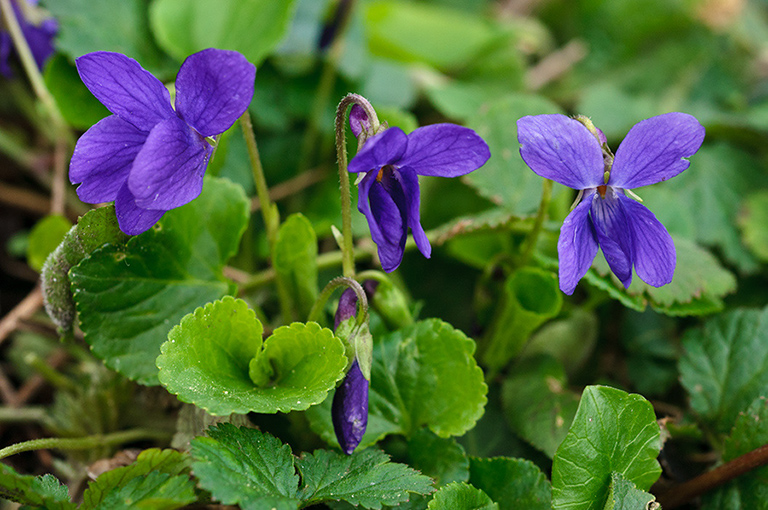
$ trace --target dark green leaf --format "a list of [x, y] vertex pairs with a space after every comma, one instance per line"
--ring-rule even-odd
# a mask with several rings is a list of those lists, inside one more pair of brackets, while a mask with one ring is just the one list
[[[108, 471], [98, 476], [95, 481], [91, 482], [83, 494], [83, 504], [80, 510], [90, 510], [99, 508], [108, 509], [115, 503], [115, 494], [130, 494], [134, 489], [139, 496], [144, 490], [148, 494], [159, 490], [158, 494], [165, 494], [172, 501], [176, 501], [177, 506], [172, 506], [152, 507], [146, 508], [177, 508], [195, 500], [193, 490], [194, 484], [187, 475], [189, 468], [189, 460], [187, 456], [174, 450], [147, 449], [141, 452], [134, 463]], [[166, 474], [166, 478], [153, 476], [150, 480], [139, 481], [129, 487], [129, 483], [135, 479], [143, 479], [154, 473]]]
[[153, 3], [150, 13], [151, 25], [160, 45], [170, 54], [181, 60], [191, 54], [210, 47], [238, 51], [254, 64], [259, 65], [275, 48], [285, 33], [294, 10], [294, 0], [286, 0], [278, 2], [267, 0], [220, 0], [214, 3], [204, 0], [159, 0]]
[[610, 490], [603, 510], [654, 510], [660, 508], [653, 495], [637, 489], [635, 485], [620, 473], [614, 471], [611, 475], [611, 481]]
[[73, 510], [77, 508], [75, 504], [70, 502], [68, 488], [51, 475], [46, 475], [38, 477], [18, 474], [12, 467], [0, 463], [0, 497], [22, 504], [45, 508], [47, 510]]
[[166, 213], [158, 225], [141, 235], [134, 237], [124, 246], [108, 246], [99, 250], [71, 270], [70, 274], [83, 332], [94, 353], [105, 361], [106, 365], [143, 384], [158, 384], [155, 360], [171, 327], [187, 313], [232, 291], [232, 286], [222, 275], [223, 264], [235, 253], [249, 217], [249, 203], [241, 188], [225, 180], [206, 178], [202, 195], [189, 204]]
[[[768, 506], [768, 467], [763, 466], [743, 474], [727, 484], [702, 497], [702, 508], [706, 510], [726, 509], [731, 510], [765, 510]], [[724, 445], [723, 461], [727, 462], [756, 449], [768, 444], [768, 429], [764, 426], [768, 418], [768, 398], [761, 396], [752, 403], [746, 412], [740, 413], [732, 430]]]
[[497, 503], [500, 510], [514, 510], [524, 508], [528, 510], [551, 510], [552, 487], [546, 477], [537, 466], [528, 460], [504, 457], [486, 458], [470, 457], [470, 483], [485, 492]]
[[620, 390], [603, 386], [588, 386], [584, 391], [571, 428], [554, 456], [552, 472], [553, 498], [553, 509], [586, 510], [603, 510], [610, 491], [612, 473], [617, 471], [641, 490], [647, 490], [659, 477], [661, 469], [656, 459], [659, 453], [661, 444], [659, 427], [651, 404], [639, 395], [626, 393]]
[[469, 477], [469, 460], [462, 446], [457, 443], [454, 438], [440, 438], [427, 429], [421, 429], [408, 441], [408, 455], [411, 466], [434, 479], [437, 486], [441, 486], [454, 482], [466, 482]]
[[262, 326], [244, 301], [227, 296], [223, 300], [210, 303], [183, 318], [180, 325], [171, 330], [157, 360], [160, 381], [183, 401], [193, 403], [214, 415], [244, 414], [251, 411], [264, 413], [287, 412], [294, 409], [305, 409], [324, 400], [327, 394], [343, 376], [347, 363], [342, 342], [328, 329], [323, 329], [316, 323], [297, 323], [279, 328], [262, 344]]
[[571, 375], [579, 371], [590, 357], [597, 341], [599, 324], [596, 315], [592, 312], [580, 309], [576, 309], [567, 317], [549, 322], [543, 326], [532, 336], [521, 354], [522, 358], [544, 354], [550, 355], [557, 359], [563, 366], [567, 374]]
[[437, 491], [427, 507], [430, 510], [499, 510], [500, 506], [493, 502], [490, 497], [481, 490], [465, 483], [457, 482], [448, 485]]
[[744, 203], [743, 208], [739, 217], [739, 225], [742, 231], [744, 243], [748, 246], [752, 253], [762, 261], [768, 261], [768, 191], [761, 191], [748, 195]]
[[27, 250], [27, 261], [31, 268], [37, 271], [41, 270], [48, 256], [56, 249], [72, 226], [71, 222], [62, 216], [56, 215], [50, 215], [42, 219], [34, 226], [29, 235]]
[[68, 274], [71, 268], [95, 249], [107, 243], [121, 244], [129, 237], [119, 230], [113, 206], [108, 206], [90, 211], [80, 218], [77, 223], [64, 237], [63, 241], [46, 260], [41, 273], [41, 282], [46, 311], [57, 326], [66, 331], [70, 330], [75, 318], [75, 305], [70, 288], [70, 278]]
[[302, 477], [302, 488], [299, 492], [299, 497], [309, 505], [317, 502], [333, 500], [344, 500], [356, 506], [360, 505], [366, 508], [379, 509], [384, 505], [392, 506], [408, 500], [410, 493], [426, 495], [432, 491], [432, 480], [403, 464], [390, 462], [389, 456], [380, 451], [371, 448], [357, 451], [350, 456], [324, 450], [318, 450], [311, 454], [304, 454], [296, 462]]
[[760, 310], [738, 309], [708, 320], [703, 329], [690, 331], [683, 339], [684, 353], [679, 363], [682, 384], [690, 395], [691, 407], [703, 421], [719, 433], [724, 434], [731, 430], [740, 412], [744, 411], [758, 397], [765, 396], [768, 385], [768, 309]]
[[552, 458], [565, 437], [576, 413], [579, 399], [577, 395], [568, 389], [566, 376], [562, 365], [556, 360], [548, 356], [525, 357], [514, 368], [503, 384], [502, 403], [506, 418], [512, 429], [521, 437]]
[[[483, 413], [487, 389], [482, 373], [473, 356], [475, 344], [460, 331], [435, 318], [416, 323], [382, 338], [374, 338], [373, 364], [369, 400], [369, 418], [367, 430], [360, 447], [373, 444], [386, 435], [396, 433], [411, 436], [425, 425], [440, 437], [462, 434], [471, 428]], [[307, 412], [312, 428], [331, 444], [336, 444], [331, 417], [329, 400]]]
[[317, 237], [309, 220], [300, 213], [295, 213], [287, 218], [280, 227], [275, 244], [273, 256], [274, 268], [283, 285], [285, 285], [294, 304], [293, 309], [300, 317], [307, 317], [318, 295], [317, 280], [318, 276], [317, 259]]
[[[495, 102], [475, 116], [468, 120], [467, 126], [474, 129], [488, 143], [492, 157], [483, 167], [467, 175], [464, 179], [486, 198], [515, 214], [528, 214], [535, 211], [540, 201], [543, 182], [524, 162], [519, 155], [519, 144], [517, 140], [517, 121], [521, 116], [556, 113], [562, 113], [560, 107], [540, 96], [512, 95]], [[566, 190], [560, 184], [555, 184], [555, 193]]]
[[105, 496], [100, 504], [93, 508], [97, 510], [129, 510], [137, 508], [152, 510], [171, 510], [184, 507], [196, 500], [194, 482], [186, 475], [172, 476], [167, 473], [154, 471], [142, 476], [136, 477], [112, 490]]

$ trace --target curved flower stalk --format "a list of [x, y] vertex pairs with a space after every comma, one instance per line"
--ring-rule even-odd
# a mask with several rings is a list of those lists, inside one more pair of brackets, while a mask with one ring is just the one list
[[394, 271], [401, 263], [409, 227], [420, 251], [428, 259], [431, 255], [431, 247], [420, 222], [420, 194], [418, 176], [458, 177], [480, 168], [490, 158], [490, 151], [484, 140], [471, 129], [453, 124], [436, 124], [419, 128], [407, 135], [399, 127], [376, 129], [371, 125], [364, 109], [355, 104], [350, 112], [350, 127], [358, 140], [359, 152], [349, 163], [348, 171], [358, 174], [358, 210], [366, 216], [373, 241], [377, 244], [378, 252], [383, 269], [388, 272]]
[[696, 153], [704, 140], [705, 129], [693, 116], [682, 113], [668, 113], [644, 120], [632, 127], [614, 156], [608, 147], [604, 136], [585, 116], [575, 119], [562, 115], [523, 116], [517, 123], [521, 157], [536, 174], [580, 191], [576, 206], [564, 221], [558, 243], [560, 289], [567, 294], [572, 294], [578, 282], [587, 272], [600, 246], [611, 269], [626, 288], [631, 284], [633, 266], [641, 280], [657, 288], [671, 282], [676, 264], [676, 252], [671, 236], [650, 210], [627, 195], [635, 196], [629, 189], [661, 182], [677, 175], [689, 167], [687, 158]]
[[77, 69], [86, 87], [113, 113], [93, 126], [78, 140], [70, 165], [70, 179], [72, 183], [81, 183], [76, 192], [83, 202], [94, 203], [114, 201], [119, 225], [122, 231], [131, 235], [139, 234], [149, 229], [169, 210], [188, 203], [200, 194], [207, 165], [213, 151], [209, 138], [225, 132], [246, 110], [252, 99], [256, 68], [237, 52], [214, 49], [206, 49], [188, 57], [181, 66], [176, 81], [175, 110], [171, 105], [169, 92], [161, 82], [132, 59], [118, 53], [96, 52], [84, 55], [76, 60]]
[[[37, 7], [37, 0], [19, 0], [23, 3], [12, 0], [11, 4], [16, 18], [38, 68], [42, 69], [47, 60], [54, 52], [53, 40], [58, 30], [58, 24], [56, 20], [46, 15], [44, 11]], [[13, 40], [7, 31], [3, 30], [0, 34], [0, 74], [10, 79], [14, 74], [9, 63], [11, 56], [15, 51]]]
[[[337, 439], [342, 450], [348, 455], [352, 453], [361, 441], [367, 427], [368, 415], [368, 396], [370, 383], [362, 371], [356, 354], [342, 384], [336, 388], [332, 404], [332, 420]], [[334, 329], [338, 331], [340, 326], [349, 319], [356, 316], [358, 299], [353, 289], [347, 288], [341, 295], [335, 316]], [[364, 282], [363, 287], [367, 295], [371, 298], [376, 288], [377, 282], [371, 280]]]

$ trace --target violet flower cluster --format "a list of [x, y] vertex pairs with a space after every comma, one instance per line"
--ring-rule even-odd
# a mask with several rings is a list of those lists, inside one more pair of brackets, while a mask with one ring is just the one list
[[209, 138], [223, 133], [246, 111], [254, 92], [255, 67], [236, 51], [206, 49], [190, 56], [183, 62], [176, 79], [175, 110], [171, 105], [169, 92], [161, 82], [132, 59], [118, 53], [96, 52], [84, 55], [76, 60], [77, 69], [85, 85], [112, 114], [91, 127], [78, 141], [70, 165], [70, 179], [72, 183], [81, 183], [77, 190], [79, 198], [88, 204], [114, 201], [119, 225], [123, 232], [133, 235], [147, 231], [169, 210], [188, 203], [200, 194], [207, 165], [213, 151]]
[[394, 271], [402, 261], [408, 229], [411, 229], [416, 245], [425, 257], [431, 257], [431, 247], [420, 221], [420, 193], [418, 176], [458, 177], [480, 168], [490, 158], [490, 151], [484, 140], [471, 129], [448, 123], [430, 125], [419, 128], [406, 135], [399, 127], [391, 127], [373, 135], [367, 116], [362, 108], [355, 104], [350, 113], [350, 127], [362, 147], [348, 165], [349, 172], [359, 174], [358, 209], [367, 219], [372, 238], [376, 244], [383, 269], [388, 272]]
[[641, 280], [657, 288], [672, 281], [676, 264], [676, 252], [671, 236], [650, 210], [628, 196], [629, 189], [661, 182], [677, 175], [689, 167], [689, 161], [685, 159], [696, 153], [704, 140], [705, 129], [693, 116], [682, 113], [668, 113], [641, 121], [632, 128], [620, 145], [614, 157], [607, 145], [605, 137], [587, 118], [575, 119], [562, 115], [543, 115], [523, 117], [517, 121], [521, 156], [528, 166], [538, 175], [580, 191], [577, 205], [563, 222], [558, 243], [560, 289], [567, 294], [572, 294], [578, 282], [587, 272], [600, 246], [611, 269], [626, 288], [631, 284], [633, 266]]
[[[341, 385], [336, 388], [332, 404], [332, 420], [336, 436], [342, 451], [350, 455], [360, 443], [367, 427], [369, 382], [361, 371], [357, 358], [355, 357]], [[340, 324], [352, 317], [356, 317], [358, 300], [356, 293], [351, 288], [347, 288], [341, 295], [334, 320], [334, 329], [338, 330]], [[377, 282], [370, 280], [363, 282], [363, 287], [368, 297], [372, 297], [377, 286]]]
[[[24, 3], [20, 6], [16, 0], [12, 0], [11, 3], [22, 32], [38, 68], [42, 69], [46, 61], [54, 52], [53, 40], [58, 30], [58, 24], [55, 19], [45, 16], [37, 7], [37, 0], [20, 0]], [[10, 57], [16, 53], [13, 41], [9, 33], [4, 30], [0, 32], [0, 74], [10, 79], [13, 75], [10, 65]], [[27, 12], [40, 14], [41, 20], [32, 20], [33, 16], [28, 16]]]

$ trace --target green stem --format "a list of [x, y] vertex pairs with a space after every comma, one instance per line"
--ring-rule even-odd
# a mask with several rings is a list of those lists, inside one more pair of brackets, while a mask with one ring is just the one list
[[247, 147], [253, 174], [254, 182], [260, 204], [270, 249], [272, 251], [277, 235], [277, 230], [279, 227], [279, 221], [275, 204], [271, 202], [269, 192], [262, 165], [249, 112], [247, 110], [240, 118], [241, 126]]
[[542, 192], [542, 196], [534, 225], [528, 235], [525, 242], [519, 264], [521, 267], [527, 265], [534, 251], [545, 220], [551, 199], [553, 185], [553, 181], [548, 179], [544, 179]]
[[47, 419], [46, 409], [43, 407], [24, 407], [16, 408], [14, 407], [0, 406], [0, 423], [30, 422], [45, 423]]
[[345, 286], [352, 289], [356, 293], [358, 300], [358, 312], [356, 318], [357, 327], [367, 321], [368, 307], [367, 297], [363, 288], [356, 280], [345, 277], [339, 277], [332, 280], [326, 285], [313, 306], [308, 317], [308, 321], [318, 321], [320, 318], [325, 305], [327, 301], [335, 290], [341, 287]]
[[0, 449], [0, 459], [23, 452], [45, 449], [74, 450], [83, 450], [132, 442], [140, 440], [151, 439], [163, 440], [168, 438], [168, 433], [149, 429], [134, 429], [107, 434], [101, 434], [77, 438], [44, 438], [31, 440], [19, 443]]

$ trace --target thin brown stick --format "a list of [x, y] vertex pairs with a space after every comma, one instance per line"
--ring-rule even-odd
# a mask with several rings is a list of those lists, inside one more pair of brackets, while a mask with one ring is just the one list
[[[17, 391], [17, 406], [23, 405], [31, 399], [46, 382], [45, 378], [39, 374], [35, 374], [29, 378], [21, 388]], [[68, 355], [65, 350], [61, 349], [56, 351], [45, 359], [46, 364], [53, 369], [57, 368], [67, 359]]]
[[11, 382], [7, 377], [2, 369], [0, 369], [0, 397], [7, 406], [12, 407], [17, 407], [18, 396]]
[[67, 163], [68, 140], [62, 136], [58, 136], [55, 143], [53, 167], [53, 178], [50, 205], [50, 210], [51, 214], [63, 215], [65, 211], [66, 199]]
[[[315, 169], [304, 172], [297, 176], [281, 183], [271, 186], [269, 190], [269, 196], [272, 201], [277, 201], [292, 195], [323, 180], [326, 176], [326, 172], [321, 169]], [[251, 205], [251, 212], [259, 211], [261, 205], [258, 197], [253, 197]]]
[[0, 321], [0, 344], [4, 341], [6, 337], [16, 329], [20, 320], [27, 319], [39, 310], [43, 305], [43, 298], [41, 290], [38, 285], [14, 308]]
[[587, 56], [588, 50], [584, 42], [577, 40], [572, 40], [560, 49], [550, 54], [544, 58], [535, 66], [529, 70], [526, 79], [528, 87], [532, 90], [538, 90], [567, 73], [574, 65]]
[[48, 214], [50, 207], [49, 199], [44, 195], [33, 192], [26, 189], [12, 186], [0, 182], [0, 203], [41, 216]]
[[675, 508], [689, 502], [700, 495], [724, 484], [754, 469], [768, 464], [768, 445], [764, 445], [756, 449], [732, 460], [708, 472], [702, 474], [669, 490], [658, 497], [658, 501], [664, 510]]

